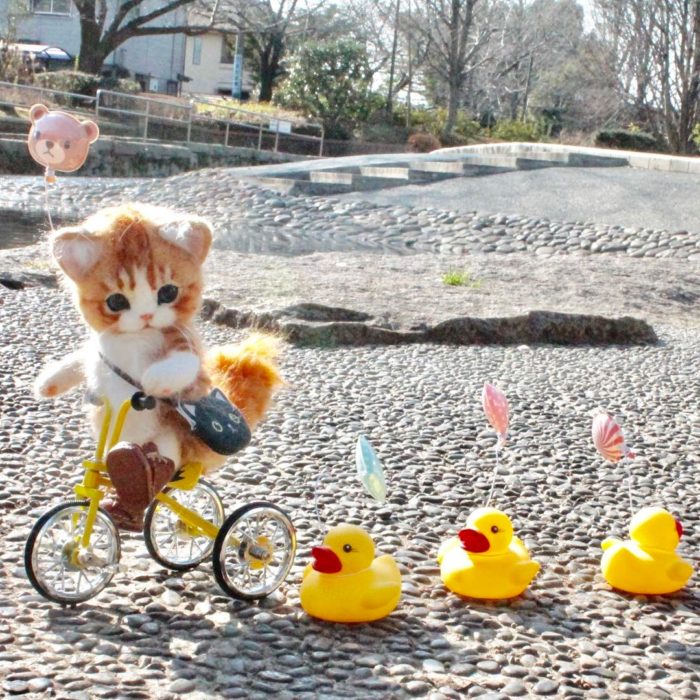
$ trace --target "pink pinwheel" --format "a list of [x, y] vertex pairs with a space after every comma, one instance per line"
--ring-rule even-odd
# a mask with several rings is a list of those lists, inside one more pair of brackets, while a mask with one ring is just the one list
[[483, 388], [482, 399], [483, 408], [488, 421], [498, 434], [500, 443], [504, 444], [506, 440], [509, 421], [508, 408], [508, 403], [504, 393], [489, 383], [485, 383]]
[[593, 441], [597, 450], [607, 460], [614, 463], [625, 457], [634, 460], [635, 454], [626, 444], [620, 427], [610, 415], [606, 414], [599, 414], [593, 419], [592, 432]]

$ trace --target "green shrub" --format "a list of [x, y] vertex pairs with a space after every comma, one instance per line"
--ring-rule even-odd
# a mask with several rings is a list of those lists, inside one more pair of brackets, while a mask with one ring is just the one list
[[630, 131], [626, 129], [613, 129], [611, 130], [604, 130], [597, 133], [595, 139], [596, 146], [639, 151], [652, 151], [663, 150], [663, 145], [659, 143], [656, 137], [648, 133], [637, 131]]
[[692, 138], [697, 148], [700, 149], [700, 123], [699, 123], [695, 125], [692, 135]]
[[288, 77], [275, 93], [275, 103], [303, 111], [308, 116], [323, 120], [328, 138], [350, 138], [353, 128], [359, 123], [364, 122], [376, 107], [376, 97], [371, 91], [371, 73], [366, 48], [349, 38], [330, 41], [309, 43], [301, 47], [290, 61]]
[[[442, 137], [447, 119], [447, 110], [443, 108], [424, 109], [418, 108], [411, 111], [410, 127], [419, 131], [430, 133], [437, 137]], [[459, 143], [473, 139], [481, 133], [481, 128], [478, 122], [472, 119], [466, 111], [459, 111], [453, 133], [455, 140]], [[397, 105], [394, 114], [395, 123], [406, 124], [406, 105]]]
[[102, 77], [99, 81], [99, 88], [116, 92], [128, 94], [136, 94], [141, 92], [141, 86], [137, 81], [126, 78], [117, 78], [109, 76], [111, 77]]
[[404, 144], [409, 136], [408, 130], [402, 126], [390, 124], [391, 123], [368, 123], [364, 124], [360, 127], [358, 135], [361, 140], [366, 141], [390, 144]]
[[491, 136], [496, 139], [507, 141], [534, 142], [541, 141], [546, 135], [546, 130], [542, 121], [532, 121], [500, 120], [491, 130]]
[[89, 96], [94, 96], [99, 86], [100, 79], [98, 76], [77, 71], [64, 70], [36, 74], [35, 83], [37, 86], [64, 92], [69, 92]]

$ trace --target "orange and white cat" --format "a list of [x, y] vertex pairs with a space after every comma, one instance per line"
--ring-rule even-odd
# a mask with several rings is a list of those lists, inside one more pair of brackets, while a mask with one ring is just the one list
[[[41, 397], [54, 397], [84, 383], [90, 396], [105, 398], [116, 408], [137, 390], [108, 365], [140, 383], [146, 393], [160, 398], [175, 395], [195, 400], [207, 394], [212, 387], [218, 387], [241, 410], [251, 429], [262, 417], [277, 386], [281, 383], [276, 363], [278, 344], [274, 337], [256, 334], [236, 346], [216, 348], [204, 355], [201, 339], [193, 323], [202, 299], [202, 266], [211, 244], [212, 232], [204, 220], [141, 204], [134, 204], [104, 209], [86, 220], [80, 227], [59, 229], [51, 238], [52, 254], [71, 285], [78, 308], [92, 332], [85, 347], [45, 367], [35, 382], [35, 393]], [[176, 466], [197, 460], [209, 471], [222, 465], [226, 458], [212, 451], [192, 434], [189, 427], [171, 404], [159, 402], [156, 410], [129, 413], [122, 432], [122, 440], [138, 444], [155, 443], [161, 456], [171, 459]], [[91, 408], [94, 429], [101, 425], [102, 407]]]

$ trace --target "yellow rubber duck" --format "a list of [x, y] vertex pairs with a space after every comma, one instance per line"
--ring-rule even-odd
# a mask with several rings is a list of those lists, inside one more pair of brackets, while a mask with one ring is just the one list
[[505, 599], [520, 595], [528, 586], [540, 569], [540, 564], [531, 559], [528, 551], [520, 539], [514, 536], [512, 524], [508, 516], [503, 512], [493, 508], [480, 508], [471, 513], [467, 522], [467, 527], [441, 545], [437, 559], [440, 566], [441, 578], [446, 587], [459, 595], [482, 599]]
[[374, 556], [375, 549], [373, 540], [367, 532], [360, 527], [348, 524], [341, 524], [329, 530], [321, 547], [313, 547], [312, 554], [314, 561], [305, 568], [300, 594], [302, 608], [311, 616], [328, 621], [347, 623], [358, 623], [378, 620], [388, 615], [397, 607], [401, 593], [401, 576], [397, 565], [391, 555]]
[[683, 532], [682, 525], [665, 509], [658, 507], [645, 507], [636, 513], [631, 520], [629, 531], [630, 539], [623, 541], [611, 536], [600, 544], [604, 552], [601, 561], [601, 570], [606, 581], [614, 588], [630, 593], [648, 595], [673, 593], [684, 587], [693, 572], [693, 567], [676, 554], [675, 550], [678, 545]]

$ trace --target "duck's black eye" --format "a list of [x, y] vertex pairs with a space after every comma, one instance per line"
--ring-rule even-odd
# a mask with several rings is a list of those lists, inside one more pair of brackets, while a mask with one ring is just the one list
[[124, 295], [119, 293], [116, 293], [111, 295], [106, 299], [106, 303], [109, 309], [114, 312], [117, 312], [129, 309], [130, 308], [130, 304], [128, 300]]
[[178, 287], [172, 284], [168, 284], [161, 287], [158, 291], [157, 300], [159, 305], [173, 302], [177, 298], [178, 292]]
[[499, 528], [495, 525], [491, 527], [491, 532], [494, 533], [494, 534], [499, 532]]
[[351, 552], [352, 550], [352, 546], [349, 544], [345, 544], [343, 547], [343, 551], [347, 553]]

